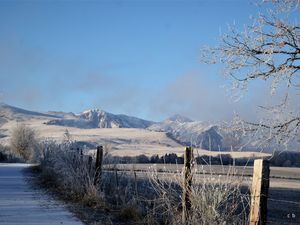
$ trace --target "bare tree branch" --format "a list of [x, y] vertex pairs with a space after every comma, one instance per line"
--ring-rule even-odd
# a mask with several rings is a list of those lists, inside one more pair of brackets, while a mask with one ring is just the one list
[[221, 43], [218, 47], [202, 49], [202, 61], [206, 63], [222, 63], [225, 65], [224, 74], [232, 80], [233, 88], [242, 89], [246, 89], [249, 83], [258, 79], [271, 81], [271, 96], [277, 91], [279, 86], [284, 86], [286, 91], [281, 104], [262, 108], [269, 111], [270, 117], [262, 122], [256, 123], [245, 123], [249, 126], [249, 130], [256, 131], [260, 129], [268, 130], [268, 139], [275, 139], [279, 142], [285, 142], [299, 136], [300, 122], [300, 109], [296, 112], [290, 112], [287, 106], [290, 100], [290, 94], [291, 88], [300, 87], [300, 22], [290, 18], [291, 14], [299, 13], [300, 6], [300, 0], [266, 0], [267, 4], [273, 4], [272, 10], [259, 16], [253, 21], [253, 25], [245, 27], [244, 31], [240, 31], [234, 27], [229, 27], [229, 31], [221, 36]]

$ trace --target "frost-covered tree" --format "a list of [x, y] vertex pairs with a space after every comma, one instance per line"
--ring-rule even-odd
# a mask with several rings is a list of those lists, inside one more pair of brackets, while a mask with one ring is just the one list
[[37, 144], [36, 135], [35, 131], [31, 128], [23, 124], [17, 124], [17, 126], [12, 129], [11, 139], [10, 140], [10, 144], [12, 151], [16, 154], [20, 156], [26, 161], [31, 160], [35, 153], [35, 149]]
[[72, 138], [72, 137], [68, 129], [66, 127], [64, 134], [64, 141], [66, 142], [70, 142]]
[[[257, 122], [248, 122], [243, 124], [243, 129], [253, 131], [265, 141], [276, 141], [282, 144], [287, 144], [293, 139], [299, 139], [300, 123], [300, 109], [295, 106], [295, 97], [295, 93], [299, 94], [300, 83], [300, 25], [299, 21], [300, 17], [300, 0], [268, 0], [261, 3], [262, 8], [267, 10], [253, 19], [253, 24], [245, 27], [242, 31], [233, 26], [230, 27], [228, 32], [222, 35], [220, 43], [217, 47], [209, 47], [203, 49], [202, 61], [209, 63], [220, 63], [224, 64], [224, 75], [232, 81], [232, 89], [237, 91], [239, 97], [241, 90], [247, 90], [248, 85], [259, 80], [267, 81], [266, 82], [270, 88], [270, 95], [278, 101], [271, 105], [260, 107], [269, 115]], [[294, 99], [294, 104], [292, 101], [292, 94]], [[280, 98], [277, 93], [281, 93]], [[296, 95], [296, 100], [300, 98]]]

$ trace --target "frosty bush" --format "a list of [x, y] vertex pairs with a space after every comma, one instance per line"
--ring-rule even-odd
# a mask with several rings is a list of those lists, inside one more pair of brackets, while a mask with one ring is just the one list
[[11, 149], [13, 153], [27, 161], [33, 159], [35, 155], [35, 151], [37, 150], [37, 143], [36, 134], [34, 130], [24, 124], [17, 124], [12, 130], [12, 132], [10, 142]]
[[46, 182], [52, 182], [52, 186], [55, 186], [57, 190], [56, 191], [63, 193], [66, 198], [73, 200], [77, 200], [81, 201], [85, 204], [91, 206], [96, 206], [103, 203], [101, 200], [101, 193], [97, 189], [97, 188], [94, 184], [94, 180], [95, 172], [89, 168], [88, 159], [84, 156], [79, 153], [76, 149], [77, 149], [72, 142], [67, 142], [60, 144], [51, 141], [43, 143], [42, 159], [41, 162], [42, 178], [44, 178]]

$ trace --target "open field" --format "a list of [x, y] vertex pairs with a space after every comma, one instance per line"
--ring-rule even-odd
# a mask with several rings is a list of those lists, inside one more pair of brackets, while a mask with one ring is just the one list
[[[270, 170], [270, 185], [268, 203], [268, 224], [281, 225], [300, 225], [300, 168], [293, 168], [271, 167]], [[147, 177], [146, 173], [155, 170], [163, 177], [168, 173], [181, 172], [183, 165], [159, 164], [121, 164], [116, 167], [121, 171], [125, 171], [130, 174], [134, 169], [138, 177], [143, 178]], [[212, 166], [198, 166], [197, 175], [193, 175], [196, 182], [201, 182], [205, 175], [215, 177], [217, 181], [220, 174], [226, 178], [226, 174], [230, 167], [228, 166]], [[245, 187], [251, 187], [251, 183], [253, 168], [249, 167], [245, 168], [236, 166], [234, 170], [237, 175], [244, 175], [243, 183]], [[106, 169], [113, 168], [113, 165], [105, 165]]]
[[[253, 166], [237, 166], [231, 167], [233, 166], [211, 165], [197, 165], [197, 172], [201, 173], [210, 174], [217, 174], [215, 175], [223, 174], [227, 174], [229, 168], [234, 168], [235, 174], [240, 175], [248, 176], [252, 176], [253, 170]], [[151, 167], [151, 169], [155, 169], [161, 172], [172, 172], [181, 171], [184, 165], [180, 164], [148, 164], [116, 164], [117, 168], [121, 170], [127, 170], [148, 171]], [[274, 167], [270, 167], [270, 177], [273, 178], [291, 179], [300, 181], [300, 168]], [[104, 165], [104, 167], [110, 167], [113, 165]]]
[[[145, 129], [127, 128], [104, 128], [84, 129], [51, 125], [43, 124], [48, 120], [36, 119], [29, 119], [25, 123], [36, 131], [40, 140], [51, 139], [59, 142], [63, 141], [66, 129], [68, 129], [71, 136], [72, 140], [93, 143], [96, 145], [106, 145], [110, 154], [120, 156], [135, 156], [143, 154], [148, 156], [157, 155], [161, 156], [167, 153], [175, 153], [179, 155], [182, 155], [184, 151], [184, 147], [167, 136], [165, 132], [158, 132]], [[222, 152], [210, 151], [202, 149], [195, 149], [195, 154], [203, 155], [216, 156], [219, 154], [230, 154], [233, 158], [252, 157], [264, 157], [270, 155], [266, 153], [254, 152]], [[1, 126], [0, 133], [6, 137], [0, 139], [0, 144], [8, 144], [11, 130], [18, 123], [15, 121], [10, 121]]]
[[[298, 189], [300, 192], [300, 168], [271, 167], [270, 170], [270, 188], [285, 188]], [[184, 166], [181, 164], [176, 165], [172, 164], [153, 164], [155, 165], [149, 164], [117, 164], [116, 167], [120, 170], [129, 171], [133, 171], [133, 170], [141, 172], [141, 173], [150, 171], [155, 170], [162, 173], [165, 172], [169, 173], [176, 172], [180, 172]], [[253, 171], [253, 167], [248, 166], [246, 167], [239, 166], [235, 166], [233, 171], [231, 166], [224, 166], [214, 165], [210, 166], [209, 165], [205, 166], [198, 166], [196, 173], [203, 174], [222, 175], [226, 175], [230, 168], [236, 175], [248, 177], [250, 182], [252, 175]], [[114, 165], [105, 165], [104, 168], [113, 168]]]

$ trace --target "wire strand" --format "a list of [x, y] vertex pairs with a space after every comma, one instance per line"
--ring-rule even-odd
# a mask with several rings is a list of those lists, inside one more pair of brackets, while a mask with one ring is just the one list
[[293, 204], [300, 205], [300, 202], [289, 201], [285, 200], [280, 200], [271, 198], [267, 198], [269, 199], [267, 200], [280, 202]]

